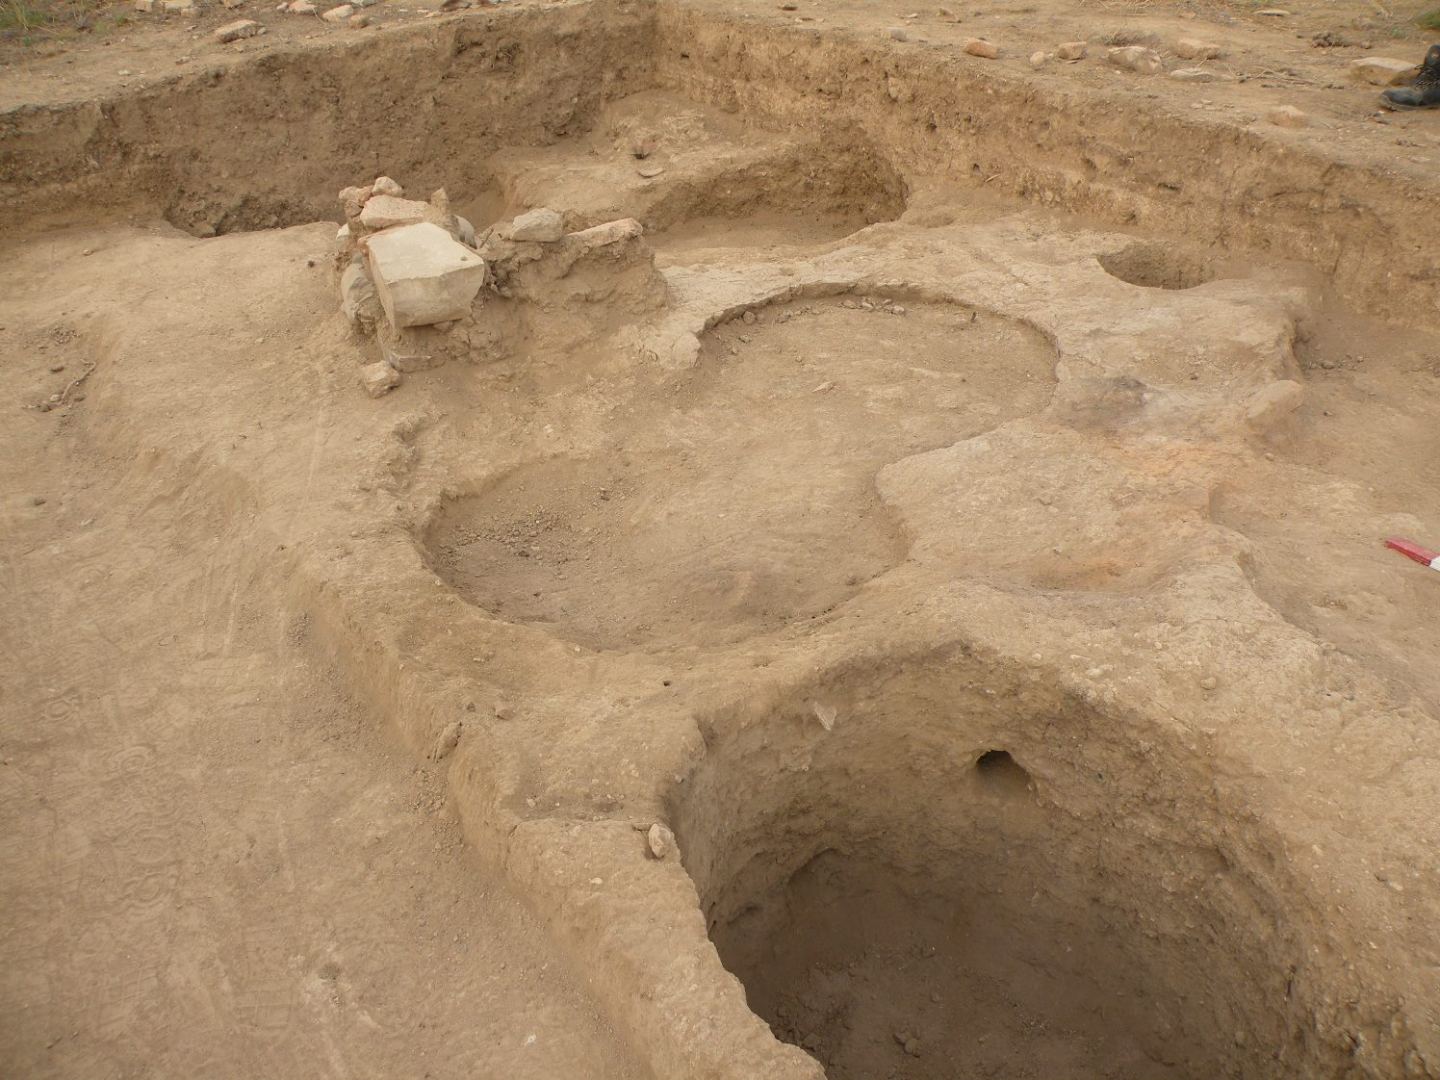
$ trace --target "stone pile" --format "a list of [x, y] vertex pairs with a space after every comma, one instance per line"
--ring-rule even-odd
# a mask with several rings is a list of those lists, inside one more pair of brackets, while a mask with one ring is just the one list
[[342, 312], [359, 333], [379, 338], [383, 360], [362, 370], [361, 383], [375, 397], [399, 384], [401, 371], [429, 365], [407, 352], [406, 332], [415, 328], [436, 326], [470, 318], [470, 309], [486, 280], [486, 264], [474, 248], [474, 230], [468, 221], [451, 213], [444, 189], [437, 190], [427, 201], [407, 199], [401, 184], [383, 175], [368, 185], [344, 188], [338, 197], [346, 222], [337, 233], [341, 271], [339, 289]]
[[[565, 311], [577, 325], [589, 317], [581, 312], [588, 306], [639, 313], [665, 304], [665, 289], [637, 220], [623, 219], [569, 232], [562, 213], [539, 207], [488, 228], [478, 240], [472, 224], [451, 212], [443, 188], [424, 201], [409, 199], [397, 181], [383, 176], [364, 186], [343, 189], [338, 196], [346, 220], [337, 233], [340, 309], [357, 333], [378, 341], [382, 359], [363, 368], [359, 378], [366, 391], [377, 398], [400, 384], [403, 374], [436, 366], [450, 356], [505, 356], [515, 332], [514, 302]], [[473, 311], [483, 289], [493, 301], [478, 321]]]

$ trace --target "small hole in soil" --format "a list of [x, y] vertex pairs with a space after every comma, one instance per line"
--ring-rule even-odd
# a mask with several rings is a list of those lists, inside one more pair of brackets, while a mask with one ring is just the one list
[[1005, 750], [990, 750], [980, 755], [975, 764], [976, 772], [984, 786], [999, 793], [1024, 793], [1030, 789], [1030, 774]]
[[1215, 278], [1215, 271], [1207, 260], [1195, 253], [1186, 251], [1173, 245], [1149, 241], [1138, 241], [1120, 250], [1098, 256], [1097, 260], [1107, 273], [1127, 283], [1141, 287], [1171, 290], [1185, 290], [1207, 283]]

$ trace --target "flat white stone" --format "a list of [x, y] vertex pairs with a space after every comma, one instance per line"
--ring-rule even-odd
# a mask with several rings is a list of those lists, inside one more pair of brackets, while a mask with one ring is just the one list
[[465, 316], [485, 279], [485, 263], [474, 251], [454, 240], [446, 230], [430, 221], [386, 230], [370, 237], [366, 243], [371, 277], [387, 319], [394, 329], [445, 322]]
[[401, 225], [409, 225], [424, 221], [428, 208], [426, 203], [383, 194], [377, 194], [371, 196], [365, 203], [360, 215], [361, 224], [366, 228], [372, 230], [379, 230]]

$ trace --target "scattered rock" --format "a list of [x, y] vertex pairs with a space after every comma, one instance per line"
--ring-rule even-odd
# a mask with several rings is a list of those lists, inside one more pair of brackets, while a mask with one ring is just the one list
[[188, 14], [194, 11], [194, 4], [193, 0], [162, 0], [162, 8], [166, 13], [177, 14]]
[[377, 362], [361, 367], [359, 375], [361, 384], [371, 398], [379, 398], [401, 384], [402, 375], [385, 362]]
[[1405, 61], [1382, 57], [1366, 57], [1349, 62], [1349, 70], [1351, 78], [1356, 81], [1378, 86], [1404, 85], [1410, 83], [1418, 73], [1419, 66]]
[[290, 13], [302, 15], [314, 15], [317, 11], [316, 5], [307, 0], [292, 0], [285, 10]]
[[1255, 12], [1256, 16], [1279, 18], [1289, 17], [1291, 13], [1284, 9], [1273, 8], [1260, 10]]
[[1245, 421], [1255, 430], [1264, 433], [1272, 431], [1287, 419], [1300, 406], [1304, 396], [1304, 387], [1294, 380], [1278, 380], [1267, 385], [1251, 395], [1245, 411]]
[[563, 219], [559, 212], [549, 208], [540, 207], [518, 216], [501, 232], [504, 238], [517, 242], [535, 242], [546, 243], [558, 241], [565, 235]]
[[351, 236], [351, 230], [348, 224], [340, 226], [337, 231], [335, 239], [337, 243], [342, 246], [348, 242]]
[[1293, 106], [1278, 106], [1273, 108], [1266, 114], [1266, 118], [1269, 122], [1278, 126], [1292, 128], [1300, 128], [1308, 125], [1309, 119], [1307, 114]]
[[1218, 681], [1216, 677], [1212, 676], [1206, 676], [1200, 680], [1200, 686], [1207, 691], [1214, 691], [1218, 686]]
[[330, 8], [322, 14], [321, 18], [328, 22], [335, 23], [345, 22], [354, 12], [353, 6], [349, 4], [343, 4], [336, 7]]
[[647, 832], [647, 844], [652, 856], [658, 860], [663, 860], [675, 849], [675, 838], [672, 830], [662, 823], [656, 822], [650, 826]]
[[1203, 60], [1220, 58], [1221, 50], [1218, 46], [1191, 38], [1182, 38], [1175, 42], [1173, 51], [1178, 58], [1189, 60]]
[[476, 247], [476, 234], [473, 224], [465, 217], [455, 216], [455, 236], [458, 241], [472, 248]]
[[833, 730], [838, 717], [838, 711], [835, 707], [816, 702], [812, 704], [812, 711], [824, 730], [828, 732]]
[[373, 328], [382, 314], [382, 310], [374, 284], [362, 258], [355, 256], [342, 274], [339, 284], [342, 314], [353, 324], [367, 331]]
[[1169, 77], [1179, 81], [1202, 83], [1208, 83], [1218, 81], [1229, 81], [1229, 77], [1203, 68], [1180, 68], [1171, 72]]
[[397, 226], [416, 224], [426, 220], [428, 205], [423, 202], [398, 198], [391, 195], [373, 195], [366, 201], [359, 215], [360, 223], [368, 230], [381, 230]]
[[1088, 53], [1088, 43], [1083, 41], [1061, 43], [1058, 47], [1055, 54], [1059, 59], [1067, 61], [1077, 61], [1085, 58]]
[[381, 176], [376, 178], [370, 186], [370, 191], [374, 194], [392, 196], [398, 198], [403, 197], [404, 191], [402, 187], [398, 182], [387, 176]]
[[1163, 70], [1163, 61], [1155, 50], [1139, 45], [1133, 45], [1109, 49], [1107, 59], [1113, 66], [1143, 74], [1155, 74]]
[[999, 56], [999, 50], [997, 46], [987, 40], [976, 38], [972, 38], [965, 41], [964, 50], [967, 54], [981, 58], [994, 59]]
[[156, 0], [134, 0], [134, 11], [145, 13], [150, 13], [156, 10], [157, 4]]
[[1047, 59], [1047, 55], [1043, 50], [1032, 53], [1029, 58], [1029, 64], [1034, 68], [1039, 68], [1043, 66]]
[[485, 262], [473, 251], [454, 239], [445, 229], [428, 221], [386, 230], [366, 239], [369, 270], [386, 317], [393, 329], [426, 325], [457, 319], [469, 313], [470, 307], [486, 278]]
[[904, 27], [889, 27], [886, 32], [890, 39], [900, 42], [908, 41], [908, 33]]
[[347, 21], [349, 26], [356, 28], [363, 28], [371, 25], [373, 18], [372, 14], [365, 12], [357, 12], [349, 17]]
[[241, 19], [218, 28], [212, 33], [216, 40], [222, 43], [228, 43], [257, 35], [261, 28], [259, 24], [251, 20]]
[[588, 249], [611, 245], [626, 240], [639, 238], [643, 233], [643, 227], [636, 219], [627, 218], [601, 224], [588, 229], [570, 234], [571, 239], [578, 240], [583, 248]]
[[244, 6], [245, 0], [221, 0], [222, 6], [228, 10], [234, 10]]
[[428, 755], [432, 761], [438, 762], [442, 761], [450, 755], [458, 744], [462, 729], [461, 721], [450, 722], [440, 734], [431, 748]]
[[661, 166], [652, 164], [648, 164], [638, 167], [637, 172], [640, 177], [647, 179], [655, 178], [664, 173], [665, 169]]

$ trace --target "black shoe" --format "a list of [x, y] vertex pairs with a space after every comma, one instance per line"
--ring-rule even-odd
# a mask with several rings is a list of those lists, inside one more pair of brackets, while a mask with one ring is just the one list
[[1440, 45], [1434, 45], [1428, 51], [1419, 73], [1409, 87], [1388, 90], [1382, 93], [1382, 102], [1390, 108], [1403, 109], [1440, 108]]

